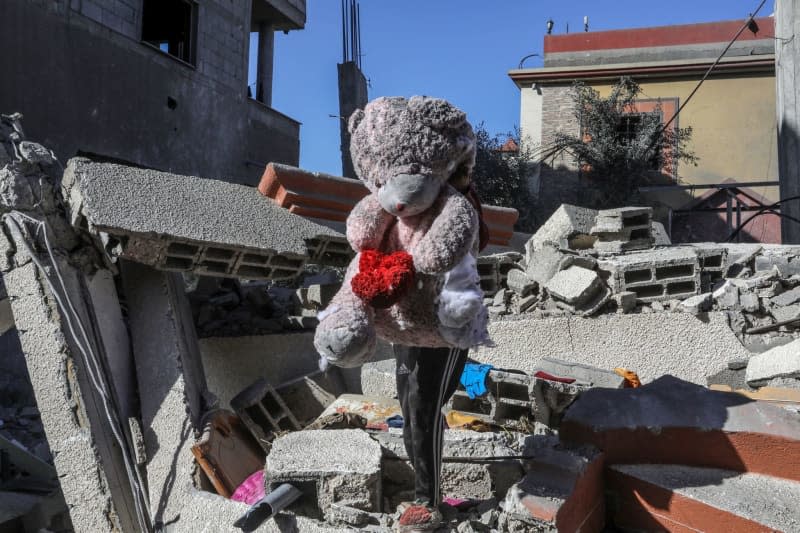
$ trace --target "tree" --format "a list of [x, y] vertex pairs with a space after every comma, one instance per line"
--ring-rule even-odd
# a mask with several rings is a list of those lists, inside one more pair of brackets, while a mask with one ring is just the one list
[[655, 182], [674, 172], [679, 161], [696, 165], [697, 158], [690, 148], [692, 128], [664, 127], [662, 123], [663, 113], [660, 101], [653, 111], [643, 112], [637, 109], [636, 101], [641, 93], [641, 87], [630, 78], [623, 77], [615, 85], [607, 98], [602, 98], [597, 91], [581, 82], [575, 82], [573, 88], [574, 114], [580, 125], [579, 134], [557, 133], [552, 144], [542, 151], [542, 160], [551, 159], [564, 154], [572, 156], [600, 190], [603, 204], [624, 204], [635, 198], [639, 186]]
[[[512, 133], [491, 135], [482, 122], [475, 127], [476, 143], [476, 160], [473, 172], [473, 182], [482, 202], [490, 205], [515, 208], [521, 213], [517, 225], [518, 230], [526, 231], [532, 229], [532, 202], [527, 183], [533, 163], [533, 154], [526, 146], [520, 143], [520, 133], [517, 129]], [[502, 149], [509, 139], [517, 146], [516, 150]]]

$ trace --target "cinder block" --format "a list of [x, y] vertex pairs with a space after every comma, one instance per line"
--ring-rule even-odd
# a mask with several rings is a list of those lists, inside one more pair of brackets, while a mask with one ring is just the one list
[[728, 252], [727, 248], [715, 243], [692, 243], [691, 245], [696, 251], [698, 257], [701, 275], [701, 291], [710, 291], [714, 284], [723, 279], [725, 273], [728, 267], [728, 262], [727, 260]]
[[274, 439], [275, 435], [287, 431], [292, 431], [301, 429], [300, 425], [284, 401], [265, 378], [260, 378], [230, 401], [231, 406], [262, 447], [268, 454], [271, 448], [270, 442]]
[[615, 209], [598, 211], [595, 223], [591, 230], [591, 234], [598, 237], [594, 244], [594, 249], [604, 253], [621, 253], [626, 251], [652, 248], [654, 242], [651, 232], [652, 207], [624, 207]]
[[522, 270], [514, 268], [510, 270], [507, 275], [507, 285], [510, 290], [512, 290], [521, 297], [526, 297], [536, 288], [537, 283], [528, 277], [526, 273]]
[[514, 373], [491, 369], [487, 375], [486, 382], [487, 393], [483, 396], [471, 399], [460, 385], [448, 403], [448, 409], [469, 413], [491, 423], [507, 425], [514, 425], [519, 423], [521, 417], [529, 418], [533, 416], [534, 408], [529, 392], [532, 378], [525, 373]]
[[614, 292], [630, 291], [637, 293], [637, 300], [645, 302], [686, 298], [700, 293], [700, 270], [698, 257], [693, 247], [682, 246], [634, 252], [617, 256], [604, 257], [598, 261], [598, 268]]
[[297, 513], [320, 519], [334, 502], [365, 511], [381, 511], [382, 496], [381, 465], [382, 452], [380, 444], [363, 431], [355, 429], [330, 430], [310, 430], [287, 433], [274, 441], [265, 466], [265, 477], [271, 489], [285, 482], [292, 484], [304, 493], [297, 505]]

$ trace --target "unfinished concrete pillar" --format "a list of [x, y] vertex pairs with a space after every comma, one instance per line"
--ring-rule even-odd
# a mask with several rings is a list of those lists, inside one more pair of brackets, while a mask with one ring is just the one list
[[342, 161], [342, 175], [349, 178], [356, 178], [350, 152], [350, 135], [346, 125], [351, 114], [357, 109], [364, 109], [368, 99], [367, 84], [366, 79], [356, 62], [349, 61], [337, 65], [338, 73], [339, 104], [341, 149]]
[[274, 54], [274, 29], [272, 25], [265, 21], [261, 21], [258, 25], [257, 77], [256, 94], [256, 99], [271, 108], [272, 100], [273, 68]]
[[[780, 184], [780, 198], [784, 199], [800, 195], [800, 120], [800, 98], [798, 98], [798, 85], [800, 79], [800, 3], [794, 0], [775, 0], [775, 35], [777, 107], [779, 180]], [[782, 243], [800, 243], [800, 223], [782, 217]], [[781, 213], [800, 219], [800, 199], [781, 203]]]

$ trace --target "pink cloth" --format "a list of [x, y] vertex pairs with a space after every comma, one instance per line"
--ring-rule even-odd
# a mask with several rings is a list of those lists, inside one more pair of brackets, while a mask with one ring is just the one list
[[262, 499], [265, 495], [264, 478], [264, 470], [258, 470], [249, 476], [235, 491], [231, 496], [231, 500], [239, 501], [251, 505]]

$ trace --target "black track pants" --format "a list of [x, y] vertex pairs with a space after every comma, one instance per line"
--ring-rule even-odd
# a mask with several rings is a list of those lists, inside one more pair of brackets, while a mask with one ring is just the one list
[[441, 348], [410, 347], [395, 345], [397, 391], [404, 419], [403, 435], [405, 447], [415, 472], [415, 498], [426, 500], [435, 505], [440, 502], [440, 481], [443, 434], [445, 423], [441, 409], [455, 391], [467, 359], [468, 350]]

